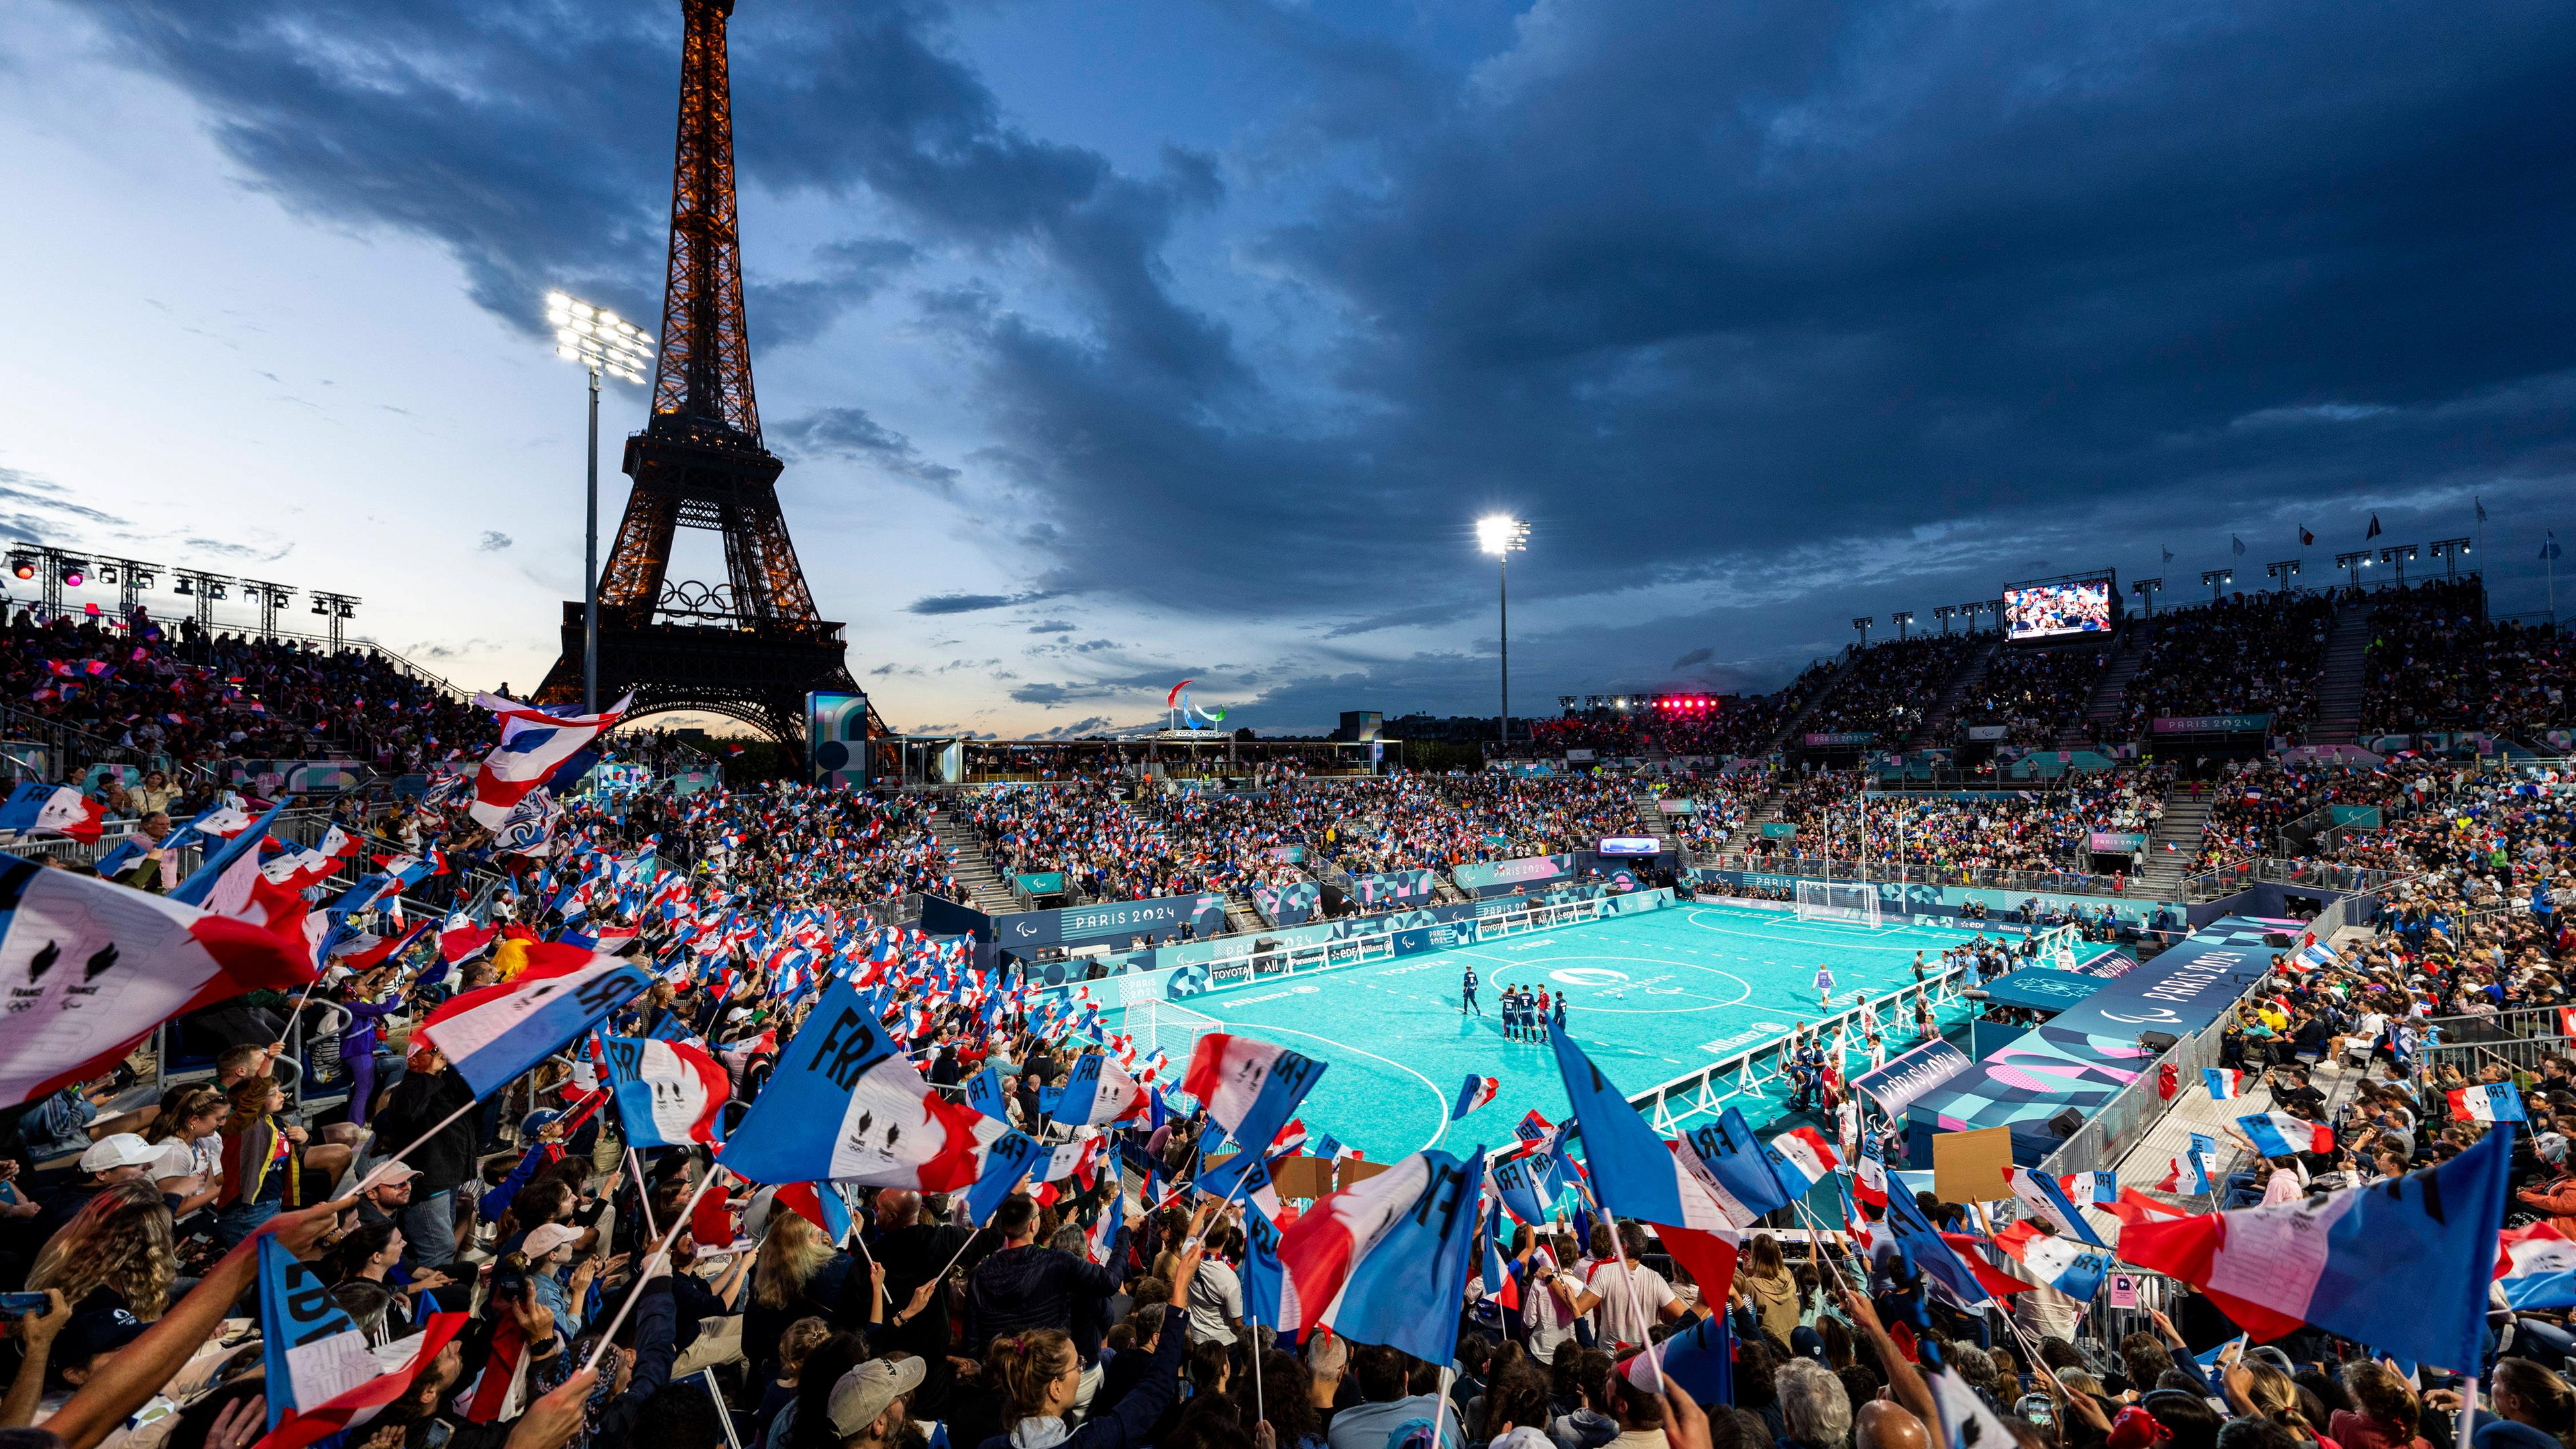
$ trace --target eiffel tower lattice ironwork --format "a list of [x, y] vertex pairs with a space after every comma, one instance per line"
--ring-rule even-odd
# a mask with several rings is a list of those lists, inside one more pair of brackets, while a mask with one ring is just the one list
[[[820, 619], [780, 510], [775, 484], [784, 464], [762, 444], [750, 363], [738, 240], [726, 30], [735, 0], [682, 0], [685, 25], [665, 300], [650, 415], [644, 429], [627, 440], [622, 465], [633, 486], [599, 582], [599, 699], [633, 693], [629, 717], [674, 710], [699, 710], [746, 721], [793, 750], [802, 744], [805, 693], [858, 690], [846, 666], [842, 624]], [[583, 684], [583, 604], [566, 602], [560, 656], [539, 689], [540, 703], [579, 702]], [[674, 533], [683, 527], [720, 532], [727, 577], [713, 583], [668, 578]], [[871, 705], [869, 733], [884, 733]]]

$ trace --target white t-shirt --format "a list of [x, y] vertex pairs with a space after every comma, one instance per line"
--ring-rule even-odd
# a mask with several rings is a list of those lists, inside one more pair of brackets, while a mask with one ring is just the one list
[[1203, 1260], [1189, 1287], [1187, 1318], [1193, 1341], [1233, 1344], [1237, 1337], [1227, 1325], [1227, 1318], [1242, 1321], [1244, 1310], [1240, 1279], [1232, 1268], [1213, 1258]]
[[1594, 1312], [1599, 1337], [1612, 1343], [1635, 1346], [1647, 1343], [1649, 1327], [1660, 1319], [1662, 1307], [1676, 1296], [1669, 1285], [1656, 1271], [1631, 1262], [1624, 1282], [1618, 1259], [1597, 1261], [1589, 1271], [1585, 1287], [1602, 1298]]

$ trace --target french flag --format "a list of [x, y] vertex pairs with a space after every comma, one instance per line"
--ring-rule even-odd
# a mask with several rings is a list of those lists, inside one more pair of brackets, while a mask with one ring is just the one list
[[2203, 1134], [2192, 1132], [2186, 1152], [2171, 1158], [2168, 1173], [2156, 1185], [2156, 1191], [2180, 1194], [2206, 1194], [2214, 1191], [2212, 1176], [2217, 1162], [2215, 1140]]
[[1883, 1147], [1873, 1133], [1862, 1147], [1856, 1170], [1854, 1193], [1858, 1201], [1884, 1210], [1888, 1199], [1888, 1182], [1883, 1157]]
[[28, 1102], [107, 1071], [163, 1020], [257, 990], [298, 991], [316, 975], [301, 944], [254, 924], [70, 871], [46, 869], [31, 861], [0, 854], [0, 995], [11, 1008], [0, 1016], [0, 1106]]
[[2268, 1158], [2331, 1152], [2335, 1144], [2332, 1129], [2325, 1124], [2309, 1122], [2287, 1113], [2271, 1112], [2234, 1119], [2260, 1156]]
[[2061, 1190], [2072, 1201], [2088, 1201], [2091, 1205], [2107, 1209], [2118, 1200], [2117, 1172], [2110, 1170], [2095, 1170], [2064, 1175], [2059, 1180]]
[[524, 796], [544, 784], [604, 731], [616, 725], [631, 701], [631, 696], [599, 715], [560, 714], [489, 694], [477, 696], [476, 704], [493, 712], [500, 726], [501, 740], [483, 761], [474, 781], [475, 798], [468, 815], [485, 828], [498, 831]]
[[1773, 1161], [1776, 1170], [1783, 1162], [1803, 1179], [1803, 1185], [1783, 1179], [1782, 1186], [1791, 1190], [1792, 1197], [1802, 1197], [1837, 1167], [1841, 1160], [1833, 1145], [1812, 1127], [1800, 1126], [1772, 1138], [1769, 1145], [1779, 1156]]
[[268, 1328], [265, 1348], [268, 1433], [258, 1442], [263, 1449], [295, 1449], [363, 1426], [387, 1405], [400, 1398], [469, 1320], [467, 1314], [433, 1314], [420, 1334], [371, 1349], [365, 1334], [334, 1298], [319, 1273], [297, 1259], [272, 1236], [262, 1236], [257, 1245], [260, 1307]]
[[2519, 1311], [2576, 1307], [2576, 1242], [2571, 1242], [2550, 1223], [2546, 1222], [2502, 1231], [2495, 1273], [2510, 1306]]
[[773, 1075], [732, 1135], [723, 1157], [726, 1168], [753, 1182], [829, 1181], [940, 1192], [956, 1191], [976, 1182], [984, 1149], [1007, 1129], [970, 1107], [947, 1101], [930, 1088], [899, 1043], [892, 1040], [848, 983], [834, 983], [781, 1055]]
[[1466, 1078], [1451, 1108], [1450, 1120], [1454, 1122], [1494, 1100], [1498, 1093], [1499, 1081], [1496, 1077], [1469, 1074]]
[[696, 1046], [663, 1039], [600, 1037], [610, 1084], [629, 1144], [640, 1148], [684, 1146], [720, 1140], [721, 1111], [730, 1094], [730, 1075], [708, 1052]]
[[2518, 1089], [2510, 1082], [2502, 1081], [2447, 1091], [2453, 1118], [2483, 1122], [2524, 1122], [2528, 1120]]
[[1092, 1224], [1085, 1230], [1086, 1254], [1093, 1263], [1105, 1266], [1111, 1265], [1118, 1235], [1123, 1227], [1123, 1173], [1113, 1172], [1106, 1208], [1098, 1212]]
[[1553, 1131], [1553, 1125], [1534, 1107], [1528, 1111], [1515, 1128], [1515, 1135], [1523, 1142], [1540, 1142], [1546, 1140]]
[[2049, 1175], [2026, 1168], [2013, 1168], [2006, 1175], [2013, 1195], [2029, 1213], [2080, 1243], [2096, 1247], [2106, 1246], [2069, 1199], [2060, 1184]]
[[74, 787], [30, 782], [19, 785], [0, 805], [0, 829], [24, 836], [43, 835], [63, 836], [85, 843], [95, 843], [102, 835], [104, 807]]
[[2242, 1081], [2243, 1073], [2239, 1070], [2210, 1067], [2203, 1070], [2204, 1081], [2209, 1097], [2214, 1101], [2234, 1100], [2244, 1096]]
[[1426, 1150], [1403, 1159], [1378, 1176], [1322, 1198], [1281, 1233], [1277, 1247], [1279, 1332], [1301, 1336], [1321, 1326], [1359, 1342], [1395, 1347], [1427, 1362], [1448, 1363], [1454, 1356], [1459, 1313], [1482, 1219], [1482, 1152], [1463, 1158]]
[[2057, 1236], [2040, 1232], [2028, 1222], [2010, 1224], [1993, 1235], [1994, 1244], [2026, 1270], [2031, 1280], [2089, 1304], [2111, 1269], [2109, 1254]]
[[802, 1182], [779, 1185], [772, 1192], [772, 1204], [804, 1218], [822, 1231], [829, 1242], [836, 1246], [846, 1243], [852, 1228], [853, 1220], [849, 1205], [836, 1188], [827, 1183]]
[[1662, 1140], [1566, 1034], [1551, 1029], [1550, 1037], [1574, 1114], [1583, 1134], [1594, 1192], [1603, 1210], [1655, 1224], [1668, 1252], [1690, 1273], [1710, 1302], [1722, 1301], [1732, 1282], [1738, 1257], [1740, 1212], [1752, 1204], [1722, 1200], [1712, 1188], [1715, 1177], [1703, 1177], [1699, 1154], [1681, 1144]]
[[1100, 1053], [1088, 1053], [1075, 1060], [1051, 1120], [1066, 1126], [1098, 1126], [1142, 1117], [1149, 1110], [1142, 1086]]
[[478, 1098], [489, 1094], [597, 1025], [609, 1013], [650, 988], [653, 980], [641, 966], [558, 943], [529, 943], [525, 948], [528, 967], [509, 982], [464, 993], [434, 1008], [417, 1034], [446, 1056]]
[[[1211, 1032], [1196, 1041], [1181, 1089], [1202, 1104], [1211, 1119], [1236, 1143], [1261, 1143], [1275, 1140], [1327, 1065], [1270, 1042], [1244, 1036]], [[1231, 1196], [1241, 1174], [1262, 1162], [1259, 1152], [1241, 1152], [1203, 1177], [1200, 1190], [1222, 1198]]]
[[2127, 1228], [2143, 1223], [2179, 1220], [2195, 1216], [2186, 1209], [2151, 1198], [2134, 1189], [2124, 1187], [2119, 1190], [2118, 1198], [2108, 1209]]
[[2281, 1337], [2304, 1323], [2370, 1345], [2375, 1352], [2445, 1368], [2474, 1368], [2481, 1360], [2486, 1332], [2486, 1307], [2506, 1204], [2513, 1129], [2504, 1127], [2442, 1165], [2387, 1182], [2318, 1195], [2296, 1202], [2129, 1226], [2122, 1235], [2121, 1258], [2201, 1288], [2221, 1310], [2259, 1341]]

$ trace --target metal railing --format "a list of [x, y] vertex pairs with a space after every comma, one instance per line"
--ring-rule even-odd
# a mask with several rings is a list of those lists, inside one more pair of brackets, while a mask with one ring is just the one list
[[1699, 867], [1832, 881], [1937, 885], [2134, 898], [2136, 893], [2126, 888], [2136, 879], [2077, 872], [2009, 870], [1900, 863], [1881, 857], [1853, 858], [1718, 852], [1696, 858]]
[[[1627, 1097], [1631, 1105], [1647, 1117], [1658, 1133], [1669, 1133], [1696, 1116], [1720, 1114], [1732, 1099], [1757, 1093], [1763, 1085], [1784, 1078], [1793, 1041], [1784, 1035], [1723, 1056], [1708, 1065]], [[1929, 998], [1938, 1024], [1946, 1006], [1954, 1023], [1980, 1009], [1963, 994], [1963, 985], [1974, 969], [1964, 965], [1931, 975], [1819, 1020], [1811, 1039], [1829, 1043], [1839, 1066], [1866, 1053], [1864, 1029], [1871, 1023], [1877, 1024], [1892, 1056], [1898, 1054], [1892, 1037], [1913, 1022], [1912, 1005]]]
[[2174, 1065], [2184, 1088], [2198, 1083], [2200, 1070], [2219, 1063], [2225, 1028], [2234, 1015], [2232, 1006], [2220, 1019], [2162, 1053], [2106, 1105], [2086, 1120], [2044, 1163], [2040, 1171], [2054, 1176], [2113, 1167], [2153, 1129], [2173, 1107], [2155, 1089], [2164, 1065]]

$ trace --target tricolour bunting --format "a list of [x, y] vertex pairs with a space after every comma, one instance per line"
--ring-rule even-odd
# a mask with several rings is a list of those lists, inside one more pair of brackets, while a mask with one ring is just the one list
[[1446, 1364], [1454, 1360], [1460, 1303], [1472, 1268], [1482, 1201], [1483, 1155], [1481, 1146], [1462, 1159], [1439, 1151], [1417, 1152], [1364, 1182], [1320, 1199], [1281, 1235], [1276, 1254], [1281, 1265], [1278, 1308], [1280, 1332], [1301, 1335], [1321, 1325], [1358, 1342], [1391, 1346], [1427, 1362]]
[[703, 1049], [667, 1040], [602, 1036], [600, 1043], [628, 1144], [639, 1148], [676, 1147], [719, 1141], [722, 1108], [730, 1096], [729, 1073]]
[[160, 1023], [176, 1015], [262, 989], [295, 993], [316, 974], [299, 946], [261, 927], [71, 871], [49, 870], [25, 859], [0, 855], [0, 997], [9, 1009], [0, 1015], [0, 1106], [24, 1103], [105, 1072]]
[[2197, 1286], [2259, 1341], [2281, 1336], [2305, 1323], [2368, 1345], [2377, 1352], [2444, 1368], [2470, 1368], [2481, 1362], [2488, 1290], [2506, 1203], [2512, 1128], [2498, 1128], [2445, 1164], [2386, 1182], [2321, 1194], [2293, 1202], [2126, 1227], [2119, 1252], [2125, 1260]]
[[836, 981], [782, 1053], [773, 1075], [732, 1135], [722, 1161], [730, 1171], [753, 1182], [831, 1181], [939, 1192], [956, 1191], [976, 1182], [985, 1145], [1005, 1132], [1001, 1123], [932, 1092], [901, 1047], [886, 1034], [850, 984]]
[[464, 993], [435, 1008], [415, 1036], [438, 1048], [478, 1096], [488, 1095], [576, 1038], [597, 1027], [607, 1014], [651, 988], [653, 978], [638, 964], [557, 943], [531, 943], [525, 948], [528, 967], [509, 982]]

